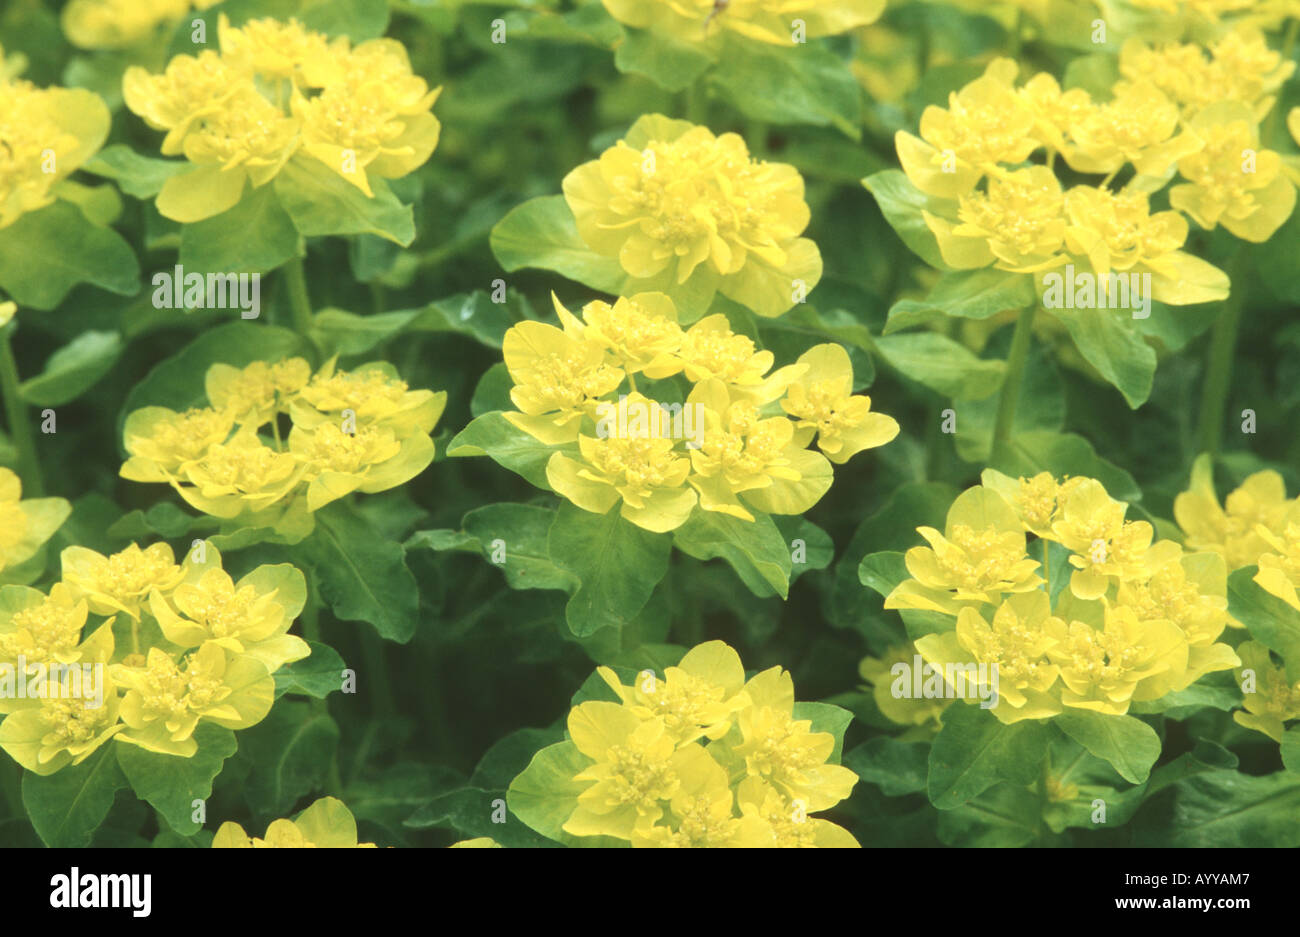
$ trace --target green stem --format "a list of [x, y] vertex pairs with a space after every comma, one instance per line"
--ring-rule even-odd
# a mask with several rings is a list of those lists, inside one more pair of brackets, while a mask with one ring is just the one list
[[1245, 290], [1244, 275], [1244, 253], [1239, 246], [1229, 265], [1230, 294], [1213, 326], [1206, 369], [1199, 423], [1199, 442], [1201, 451], [1213, 454], [1218, 452], [1221, 443], [1224, 420], [1232, 377], [1233, 366]]
[[308, 336], [313, 324], [312, 309], [306, 282], [303, 258], [296, 257], [284, 264], [285, 281], [288, 289], [291, 314], [294, 328], [304, 337]]
[[1006, 364], [1006, 370], [997, 409], [992, 445], [992, 462], [1000, 464], [1010, 456], [1010, 445], [1017, 403], [1031, 337], [1036, 304], [1032, 304], [1022, 310], [1016, 324]]
[[1051, 762], [1050, 751], [1044, 756], [1041, 766], [1038, 787], [1039, 816], [1037, 827], [1038, 838], [1046, 840], [1048, 832], [1045, 821], [1045, 815], [1050, 801], [1049, 796], [1049, 786]]
[[17, 470], [22, 482], [25, 494], [32, 497], [39, 497], [45, 492], [36, 453], [34, 437], [26, 406], [22, 400], [17, 367], [11, 344], [11, 336], [16, 327], [14, 322], [0, 329], [0, 394], [4, 401], [6, 420], [12, 442], [17, 452]]

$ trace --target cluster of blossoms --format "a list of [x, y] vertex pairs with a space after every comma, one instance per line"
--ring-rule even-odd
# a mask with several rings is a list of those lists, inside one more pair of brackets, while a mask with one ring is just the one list
[[132, 66], [124, 75], [123, 88], [126, 105], [156, 130], [167, 131], [161, 149], [164, 155], [184, 155], [194, 166], [168, 179], [158, 196], [157, 206], [162, 215], [188, 224], [225, 211], [238, 203], [248, 181], [256, 188], [272, 181], [290, 159], [300, 155], [319, 162], [371, 197], [373, 178], [396, 178], [410, 173], [428, 159], [437, 144], [441, 125], [430, 111], [441, 89], [430, 90], [424, 80], [412, 72], [405, 48], [393, 39], [374, 39], [352, 47], [349, 40], [307, 30], [295, 21], [255, 20], [233, 29], [223, 15], [219, 22], [220, 52], [205, 50], [197, 56], [177, 55], [160, 75]]
[[[1097, 101], [1082, 87], [1064, 91], [1052, 75], [1041, 72], [1016, 88], [1018, 65], [1007, 58], [993, 61], [982, 76], [951, 95], [948, 108], [931, 106], [922, 114], [918, 137], [901, 130], [896, 136], [898, 155], [909, 180], [932, 199], [923, 217], [947, 264], [959, 269], [994, 268], [1035, 275], [1070, 264], [1105, 279], [1114, 273], [1151, 274], [1154, 299], [1175, 305], [1224, 299], [1229, 285], [1223, 272], [1183, 250], [1191, 219], [1206, 230], [1221, 225], [1235, 236], [1251, 242], [1265, 242], [1292, 213], [1297, 195], [1278, 154], [1260, 148], [1260, 124], [1295, 65], [1270, 49], [1260, 31], [1240, 27], [1208, 45], [1169, 44], [1152, 48], [1136, 40], [1125, 43], [1109, 101]], [[1055, 170], [1058, 156], [1074, 172], [1105, 177], [1102, 182], [1063, 189]], [[1170, 210], [1152, 211], [1150, 197], [1176, 175], [1168, 194]], [[1133, 167], [1133, 181], [1114, 191], [1108, 185], [1126, 167]], [[1045, 164], [1030, 160], [1040, 149], [1046, 153]]]
[[650, 670], [637, 675], [635, 686], [624, 686], [612, 669], [597, 669], [622, 702], [587, 701], [573, 708], [567, 720], [569, 739], [587, 765], [571, 779], [581, 789], [563, 830], [573, 836], [606, 836], [630, 842], [633, 847], [855, 847], [858, 843], [845, 829], [809, 814], [829, 809], [849, 795], [858, 775], [831, 760], [836, 742], [830, 733], [812, 731], [810, 720], [797, 718], [792, 677], [778, 665], [747, 680], [739, 655], [722, 641], [711, 641], [693, 648], [660, 679]]
[[[810, 509], [830, 487], [834, 464], [894, 439], [900, 429], [894, 418], [870, 410], [870, 397], [853, 394], [853, 373], [847, 352], [836, 342], [814, 346], [794, 364], [771, 372], [775, 355], [757, 349], [751, 338], [733, 333], [724, 314], [709, 315], [685, 329], [679, 324], [674, 303], [665, 294], [647, 293], [618, 299], [613, 305], [599, 301], [584, 306], [581, 320], [554, 300], [563, 329], [537, 321], [524, 321], [507, 331], [502, 349], [512, 381], [510, 423], [556, 449], [545, 467], [551, 488], [585, 510], [604, 514], [620, 503], [623, 517], [645, 529], [662, 533], [683, 525], [697, 506], [752, 522], [755, 512], [796, 515]], [[684, 399], [665, 406], [637, 391], [637, 375], [654, 382], [683, 375], [692, 387]], [[815, 436], [820, 453], [808, 449]]]
[[69, 41], [79, 48], [90, 50], [114, 50], [138, 46], [158, 37], [160, 29], [173, 26], [193, 10], [206, 10], [221, 0], [71, 0], [61, 13], [62, 28]]
[[[1194, 465], [1189, 489], [1176, 497], [1173, 511], [1189, 548], [1208, 551], [1221, 556], [1229, 571], [1251, 566], [1258, 567], [1253, 582], [1300, 613], [1300, 498], [1286, 498], [1284, 480], [1272, 469], [1252, 474], [1220, 504], [1214, 488], [1211, 458], [1202, 455]], [[1263, 732], [1280, 742], [1284, 721], [1300, 718], [1300, 682], [1288, 682], [1285, 670], [1273, 661], [1266, 646], [1250, 641], [1238, 648], [1245, 670], [1254, 671], [1255, 689], [1244, 694], [1246, 711], [1233, 713], [1236, 722]]]
[[800, 236], [811, 220], [802, 177], [792, 166], [752, 159], [744, 140], [734, 132], [716, 136], [706, 127], [650, 114], [639, 119], [625, 136], [596, 160], [574, 169], [563, 181], [563, 191], [582, 240], [597, 254], [616, 260], [638, 290], [689, 293], [701, 298], [704, 308], [716, 291], [762, 316], [774, 317], [786, 312], [816, 286], [822, 276], [822, 259], [815, 243]]
[[[306, 359], [290, 358], [274, 362], [256, 361], [242, 369], [219, 363], [211, 366], [204, 377], [209, 406], [179, 412], [155, 405], [131, 412], [124, 425], [124, 445], [130, 455], [119, 472], [127, 480], [169, 483], [188, 504], [213, 517], [238, 520], [240, 524], [298, 530], [304, 537], [312, 528], [311, 512], [355, 491], [374, 493], [401, 485], [425, 469], [435, 457], [431, 433], [445, 406], [446, 393], [409, 389], [387, 362], [367, 364], [350, 371], [338, 370], [332, 358], [314, 375]], [[292, 427], [283, 441], [280, 421], [287, 416]]]
[[[995, 689], [998, 697], [991, 710], [1004, 723], [1051, 717], [1070, 707], [1117, 715], [1126, 713], [1133, 702], [1152, 701], [1187, 687], [1205, 674], [1241, 666], [1231, 646], [1217, 641], [1226, 626], [1240, 627], [1227, 613], [1225, 563], [1214, 552], [1186, 552], [1176, 541], [1156, 540], [1150, 523], [1125, 519], [1127, 505], [1110, 497], [1099, 481], [1081, 476], [1059, 481], [1047, 472], [1017, 480], [986, 469], [982, 485], [966, 490], [951, 506], [943, 532], [925, 526], [917, 530], [930, 545], [911, 549], [904, 555], [909, 576], [886, 597], [885, 608], [926, 610], [955, 618], [955, 629], [917, 638], [916, 649], [930, 666], [943, 674], [960, 673], [984, 695]], [[1054, 589], [1050, 581], [1051, 551], [1063, 548], [1069, 563], [1069, 586]], [[1041, 562], [1033, 556], [1028, 534], [1041, 544]], [[996, 678], [986, 675], [996, 665]]]
[[162, 754], [190, 757], [198, 750], [193, 734], [200, 721], [238, 730], [258, 723], [269, 713], [275, 694], [274, 672], [284, 665], [309, 656], [308, 644], [287, 632], [306, 602], [306, 582], [300, 570], [286, 564], [260, 566], [236, 582], [224, 571], [217, 549], [201, 540], [179, 565], [167, 543], [156, 543], [142, 550], [136, 543], [109, 557], [78, 545], [62, 551], [62, 578], [46, 593], [20, 585], [0, 588], [0, 711], [7, 714], [0, 724], [0, 747], [26, 769], [43, 776], [83, 761], [111, 738]]
[[239, 824], [229, 821], [222, 824], [211, 842], [211, 848], [375, 848], [375, 843], [359, 843], [355, 818], [346, 806], [335, 797], [325, 797], [317, 800], [299, 814], [295, 820], [276, 819], [268, 827], [264, 838], [250, 837]]
[[726, 30], [749, 39], [776, 45], [793, 45], [796, 35], [811, 38], [835, 35], [872, 23], [879, 17], [885, 6], [885, 0], [728, 0], [678, 0], [669, 4], [656, 0], [602, 0], [604, 7], [618, 21], [636, 28], [648, 29], [677, 40], [698, 43]]
[[41, 570], [30, 568], [30, 563], [71, 513], [71, 506], [65, 499], [57, 498], [23, 499], [21, 481], [12, 470], [0, 466], [0, 583], [31, 581]]
[[[8, 227], [21, 216], [49, 205], [57, 198], [57, 185], [99, 150], [107, 136], [110, 124], [109, 111], [100, 97], [83, 89], [39, 88], [27, 81], [10, 77], [7, 69], [0, 67], [0, 228]], [[3, 62], [3, 50], [0, 50], [0, 66]]]

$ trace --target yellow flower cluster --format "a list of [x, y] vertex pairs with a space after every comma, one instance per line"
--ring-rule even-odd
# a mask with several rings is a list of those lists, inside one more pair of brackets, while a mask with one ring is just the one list
[[43, 776], [84, 760], [113, 738], [162, 754], [190, 757], [198, 750], [193, 731], [201, 720], [240, 730], [263, 720], [274, 700], [276, 669], [310, 655], [308, 644], [288, 632], [306, 601], [306, 582], [300, 571], [287, 564], [259, 566], [236, 583], [223, 569], [217, 548], [200, 541], [179, 565], [167, 543], [156, 543], [142, 550], [136, 543], [110, 557], [76, 545], [62, 553], [62, 578], [46, 593], [20, 585], [0, 588], [0, 714], [0, 747], [26, 769]]
[[[101, 98], [84, 89], [39, 88], [29, 82], [9, 77], [6, 70], [0, 68], [0, 229], [8, 227], [22, 215], [50, 205], [57, 196], [57, 185], [99, 150], [107, 136], [110, 123], [109, 111]], [[0, 64], [4, 53], [0, 48]]]
[[[434, 444], [429, 435], [445, 407], [446, 393], [409, 389], [388, 363], [378, 362], [342, 372], [331, 358], [315, 375], [304, 358], [289, 358], [272, 363], [256, 361], [242, 369], [219, 363], [211, 366], [204, 377], [209, 406], [179, 412], [155, 405], [131, 412], [124, 425], [124, 443], [129, 455], [119, 474], [134, 481], [169, 483], [190, 506], [215, 517], [284, 528], [311, 526], [310, 513], [354, 491], [373, 493], [401, 485], [425, 469], [434, 458]], [[292, 425], [282, 442], [280, 423], [286, 415]]]
[[642, 282], [643, 288], [671, 292], [688, 289], [711, 297], [717, 291], [764, 317], [783, 314], [817, 285], [822, 275], [822, 259], [814, 242], [800, 236], [810, 221], [802, 177], [792, 166], [752, 159], [742, 137], [733, 133], [716, 136], [706, 127], [650, 114], [639, 119], [623, 138], [598, 158], [573, 170], [563, 181], [563, 191], [582, 240], [596, 253], [616, 260], [627, 275]]
[[[1206, 673], [1230, 669], [1241, 664], [1231, 646], [1216, 641], [1231, 621], [1227, 611], [1225, 564], [1212, 552], [1187, 553], [1174, 541], [1156, 540], [1150, 523], [1125, 519], [1127, 505], [1110, 497], [1098, 481], [1080, 476], [1059, 481], [1047, 472], [1017, 480], [986, 469], [982, 484], [960, 494], [948, 513], [945, 530], [917, 528], [929, 545], [911, 549], [904, 555], [909, 576], [886, 597], [885, 608], [926, 610], [954, 617], [955, 629], [917, 638], [916, 649], [966, 699], [997, 697], [990, 708], [1003, 723], [1050, 717], [1071, 707], [1113, 714], [1126, 714], [1132, 702], [1155, 700], [1190, 685]], [[1054, 590], [1048, 578], [1051, 550], [1064, 548], [1070, 574], [1068, 588]], [[1030, 533], [1041, 543], [1041, 562], [1031, 555]]]
[[332, 40], [293, 21], [255, 20], [233, 29], [223, 14], [219, 22], [220, 52], [205, 50], [197, 56], [175, 56], [161, 75], [133, 66], [124, 74], [123, 89], [126, 105], [155, 129], [166, 131], [161, 150], [166, 155], [184, 155], [193, 165], [189, 171], [170, 177], [157, 197], [158, 211], [177, 222], [195, 222], [228, 210], [240, 200], [247, 181], [256, 187], [270, 182], [297, 153], [318, 161], [369, 196], [373, 195], [371, 179], [404, 177], [427, 160], [437, 144], [441, 125], [430, 111], [441, 89], [429, 90], [426, 81], [412, 73], [405, 47], [393, 39], [374, 39], [353, 47], [345, 37]]
[[810, 815], [830, 808], [848, 796], [858, 776], [831, 760], [836, 740], [830, 733], [813, 731], [810, 720], [797, 718], [791, 674], [776, 666], [747, 679], [739, 655], [722, 641], [710, 641], [692, 649], [660, 679], [651, 670], [639, 673], [634, 686], [624, 686], [610, 668], [597, 669], [622, 702], [588, 701], [573, 708], [568, 719], [568, 734], [587, 765], [572, 780], [583, 789], [563, 830], [574, 836], [607, 836], [630, 842], [633, 847], [857, 847], [857, 842], [844, 828]]
[[[662, 293], [647, 293], [584, 306], [581, 320], [554, 299], [562, 328], [535, 321], [520, 322], [506, 333], [502, 354], [514, 385], [510, 397], [518, 410], [505, 414], [513, 425], [548, 445], [566, 448], [551, 455], [546, 467], [547, 480], [554, 490], [585, 510], [604, 515], [617, 504], [626, 520], [657, 533], [683, 525], [696, 507], [752, 521], [755, 511], [797, 515], [811, 508], [831, 486], [833, 463], [841, 464], [860, 451], [887, 443], [900, 431], [895, 419], [870, 410], [870, 397], [853, 394], [853, 372], [847, 352], [837, 342], [814, 346], [795, 363], [772, 372], [774, 354], [758, 350], [750, 338], [732, 332], [725, 314], [709, 315], [685, 329], [678, 322], [674, 302]], [[663, 380], [681, 374], [693, 385], [684, 402], [662, 404], [638, 393], [636, 379]], [[820, 453], [808, 449], [815, 436]], [[626, 380], [631, 393], [619, 392]]]
[[143, 44], [156, 37], [160, 28], [174, 25], [192, 10], [206, 10], [221, 0], [71, 0], [61, 13], [62, 28], [69, 41], [79, 48], [90, 50], [122, 49]]
[[210, 848], [375, 848], [375, 843], [359, 843], [355, 818], [343, 803], [334, 797], [323, 797], [314, 802], [293, 820], [277, 819], [268, 826], [264, 839], [249, 836], [239, 824], [229, 821], [222, 824], [213, 838]]
[[39, 574], [39, 570], [24, 569], [24, 565], [35, 558], [42, 547], [58, 529], [71, 512], [71, 506], [66, 500], [58, 498], [22, 499], [21, 479], [11, 470], [0, 466], [0, 582], [28, 581]]
[[[1259, 30], [1239, 27], [1205, 49], [1197, 45], [1168, 45], [1153, 49], [1138, 42], [1126, 43], [1110, 99], [1098, 102], [1082, 87], [1064, 91], [1052, 75], [1040, 72], [1017, 88], [1018, 64], [1006, 58], [993, 61], [982, 76], [951, 95], [948, 107], [928, 106], [920, 120], [919, 137], [900, 130], [895, 139], [900, 162], [909, 180], [932, 200], [923, 217], [948, 265], [960, 269], [995, 268], [1020, 273], [1039, 273], [1068, 264], [1106, 278], [1113, 273], [1150, 273], [1154, 299], [1175, 305], [1224, 299], [1228, 285], [1223, 272], [1183, 250], [1189, 232], [1188, 217], [1207, 230], [1222, 225], [1237, 237], [1254, 242], [1266, 241], [1292, 213], [1297, 195], [1278, 154], [1260, 148], [1259, 122], [1273, 105], [1275, 91], [1295, 67], [1269, 48]], [[1103, 182], [1063, 188], [1054, 169], [1058, 156], [1076, 173], [1105, 176]], [[1170, 189], [1171, 210], [1152, 212], [1149, 199], [1176, 170], [1182, 181]], [[1109, 188], [1112, 178], [1131, 165], [1134, 181], [1118, 191]], [[1041, 149], [1046, 152], [1046, 165], [1026, 162]]]
[[885, 0], [677, 0], [667, 3], [657, 0], [602, 0], [607, 11], [618, 21], [637, 28], [649, 29], [685, 42], [700, 42], [725, 29], [747, 38], [775, 45], [794, 45], [797, 35], [808, 38], [836, 35], [874, 22], [885, 8]]
[[888, 647], [881, 658], [867, 657], [860, 662], [859, 673], [868, 686], [877, 709], [890, 721], [910, 728], [900, 737], [905, 740], [927, 740], [940, 729], [942, 715], [953, 700], [946, 695], [932, 698], [910, 694], [899, 696], [893, 692], [894, 678], [905, 666], [910, 673], [915, 667], [918, 654], [914, 643], [908, 643]]

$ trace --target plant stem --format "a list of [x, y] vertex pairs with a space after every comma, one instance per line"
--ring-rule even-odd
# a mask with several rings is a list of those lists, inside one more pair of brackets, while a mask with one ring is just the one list
[[32, 427], [28, 419], [27, 409], [21, 396], [17, 366], [12, 350], [11, 337], [16, 325], [12, 323], [0, 329], [0, 394], [4, 401], [6, 420], [10, 436], [17, 453], [17, 470], [22, 482], [24, 492], [29, 496], [40, 497], [44, 492], [43, 483], [37, 458]]
[[1215, 454], [1219, 450], [1232, 376], [1233, 366], [1245, 290], [1244, 276], [1244, 255], [1239, 246], [1229, 265], [1230, 294], [1213, 326], [1206, 369], [1199, 423], [1199, 451]]
[[1039, 817], [1037, 827], [1037, 838], [1046, 840], [1048, 836], [1048, 830], [1045, 823], [1045, 814], [1050, 801], [1049, 796], [1049, 787], [1051, 763], [1050, 749], [1044, 756], [1041, 766], [1038, 787]]
[[306, 283], [303, 259], [296, 256], [283, 266], [294, 329], [305, 337], [309, 335], [313, 323], [312, 310]]
[[1029, 347], [1036, 306], [1036, 302], [1022, 310], [1016, 324], [1006, 364], [1006, 370], [997, 409], [992, 445], [991, 457], [994, 463], [1001, 463], [1011, 454], [1009, 449], [1018, 398]]

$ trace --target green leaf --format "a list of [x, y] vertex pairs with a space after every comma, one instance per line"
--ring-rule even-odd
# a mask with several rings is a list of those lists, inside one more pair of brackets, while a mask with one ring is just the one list
[[262, 273], [275, 269], [289, 260], [303, 255], [302, 238], [277, 198], [274, 186], [265, 185], [246, 191], [240, 202], [226, 212], [182, 227], [179, 261], [187, 274], [217, 272]]
[[138, 261], [130, 245], [112, 229], [90, 224], [76, 207], [61, 200], [42, 209], [22, 215], [12, 224], [0, 231], [0, 285], [20, 306], [51, 310], [60, 303], [74, 286], [85, 282], [123, 296], [134, 295], [140, 289]]
[[646, 30], [634, 29], [627, 32], [626, 37], [615, 49], [614, 64], [620, 72], [645, 76], [669, 92], [680, 92], [692, 85], [715, 60], [700, 44], [684, 42]]
[[113, 144], [101, 150], [80, 168], [90, 173], [114, 180], [124, 193], [139, 199], [152, 199], [159, 193], [167, 180], [178, 173], [187, 170], [191, 165], [185, 160], [167, 160], [142, 156], [124, 144]]
[[33, 826], [45, 845], [54, 848], [81, 848], [89, 845], [93, 835], [110, 811], [118, 791], [127, 786], [127, 781], [120, 769], [113, 748], [116, 743], [110, 740], [79, 765], [69, 766], [44, 777], [25, 771], [22, 782], [22, 801]]
[[99, 381], [113, 366], [121, 355], [123, 348], [121, 337], [117, 332], [88, 330], [82, 333], [52, 354], [40, 374], [23, 382], [20, 389], [24, 400], [36, 407], [56, 407], [71, 402]]
[[1280, 749], [1283, 762], [1289, 771], [1300, 774], [1300, 725], [1284, 731]]
[[207, 800], [212, 792], [213, 783], [226, 761], [237, 749], [235, 734], [231, 730], [209, 723], [201, 723], [193, 733], [199, 749], [191, 758], [155, 753], [131, 744], [117, 745], [117, 760], [130, 786], [139, 797], [155, 807], [173, 831], [188, 836], [200, 831], [202, 825], [193, 821], [194, 800]]
[[507, 792], [508, 810], [529, 827], [547, 838], [570, 846], [593, 847], [626, 846], [625, 842], [608, 837], [574, 837], [561, 830], [577, 805], [578, 796], [590, 782], [576, 782], [572, 778], [592, 763], [569, 740], [545, 747], [537, 753], [523, 772], [512, 781]]
[[1265, 590], [1253, 580], [1258, 567], [1250, 566], [1233, 571], [1228, 578], [1229, 613], [1244, 625], [1254, 638], [1282, 657], [1290, 681], [1300, 680], [1300, 611]]
[[400, 545], [381, 536], [366, 519], [344, 502], [335, 502], [315, 512], [316, 526], [314, 533], [290, 550], [312, 569], [322, 597], [340, 620], [369, 622], [383, 638], [405, 644], [415, 635], [419, 617], [419, 594], [415, 580], [405, 561], [405, 552]]
[[860, 776], [862, 780], [880, 787], [885, 796], [895, 797], [925, 791], [927, 786], [929, 742], [909, 742], [887, 736], [876, 736], [844, 755], [844, 764]]
[[477, 417], [450, 441], [446, 452], [449, 457], [462, 457], [486, 455], [504, 467], [522, 476], [534, 485], [545, 490], [551, 490], [546, 478], [546, 464], [554, 452], [576, 453], [576, 443], [559, 446], [547, 445], [509, 423], [500, 411], [492, 411]]
[[941, 334], [931, 331], [879, 337], [875, 346], [891, 368], [945, 396], [957, 399], [981, 399], [995, 393], [1001, 385], [1005, 371], [1005, 362], [978, 358], [964, 346]]
[[327, 353], [354, 355], [367, 353], [383, 343], [408, 332], [450, 332], [464, 335], [492, 348], [500, 348], [507, 330], [517, 322], [534, 316], [527, 302], [519, 293], [508, 292], [505, 303], [494, 303], [487, 291], [481, 290], [438, 300], [420, 308], [367, 315], [359, 315], [336, 309], [325, 309], [315, 315], [311, 335]]
[[1052, 314], [1066, 325], [1078, 350], [1106, 381], [1118, 389], [1132, 409], [1137, 409], [1150, 395], [1156, 367], [1156, 352], [1124, 318], [1129, 314], [1119, 309], [1089, 308], [1072, 309], [1051, 309]]
[[1023, 788], [1014, 784], [1000, 783], [981, 795], [972, 799], [952, 810], [940, 812], [938, 819], [938, 836], [943, 843], [950, 846], [973, 848], [1012, 848], [1027, 845], [1037, 837], [1038, 815], [1037, 804], [1034, 798], [1027, 796]]
[[852, 139], [860, 139], [862, 119], [862, 90], [845, 61], [823, 44], [791, 44], [789, 48], [732, 36], [727, 34], [717, 67], [709, 76], [710, 82], [720, 88], [735, 107], [751, 118], [775, 124], [800, 124], [820, 126], [833, 126]]
[[[1067, 407], [1064, 381], [1056, 361], [1055, 351], [1043, 345], [1033, 344], [1028, 355], [1018, 392], [1011, 437], [1027, 433], [1042, 432], [1058, 433], [1064, 426]], [[1001, 395], [995, 395], [983, 400], [958, 402], [954, 407], [956, 422], [955, 444], [960, 457], [969, 462], [988, 464], [991, 458], [992, 442]]]
[[807, 572], [827, 569], [834, 560], [835, 552], [833, 540], [826, 531], [799, 515], [776, 515], [771, 517], [779, 530], [783, 540], [790, 550], [791, 565], [790, 582]]
[[1144, 796], [1148, 798], [1188, 777], [1212, 771], [1238, 768], [1239, 760], [1235, 754], [1215, 742], [1204, 739], [1198, 739], [1193, 751], [1184, 753], [1177, 758], [1155, 769], [1151, 774], [1150, 779], [1144, 790]]
[[574, 575], [556, 563], [550, 555], [548, 541], [551, 527], [557, 515], [555, 510], [533, 505], [505, 503], [484, 505], [466, 514], [462, 522], [465, 530], [476, 539], [484, 556], [496, 565], [494, 541], [503, 541], [504, 559], [498, 564], [512, 589], [556, 589], [572, 592], [579, 586]]
[[403, 246], [409, 246], [416, 236], [412, 208], [400, 202], [381, 177], [370, 180], [374, 197], [369, 197], [319, 160], [299, 155], [286, 163], [274, 181], [275, 193], [299, 233], [307, 236], [373, 234]]
[[1085, 476], [1100, 480], [1112, 498], [1132, 502], [1140, 500], [1143, 494], [1131, 474], [1098, 456], [1091, 443], [1082, 437], [1074, 434], [1043, 431], [1032, 431], [1013, 436], [1011, 461], [995, 465], [999, 470], [1014, 477], [1031, 477], [1041, 471], [1047, 471], [1058, 477]]
[[911, 578], [905, 564], [905, 554], [897, 551], [884, 551], [866, 555], [862, 560], [857, 571], [861, 583], [886, 598], [902, 581]]
[[1000, 781], [1012, 781], [1022, 784], [1033, 783], [1038, 777], [1049, 739], [1048, 729], [1040, 721], [1028, 720], [1005, 726], [990, 712], [978, 706], [961, 703], [948, 706], [942, 717], [943, 727], [934, 740], [929, 759], [928, 794], [930, 801], [941, 810], [952, 809], [976, 797]]
[[1109, 762], [1123, 778], [1133, 784], [1142, 784], [1146, 782], [1153, 766], [1161, 752], [1160, 738], [1150, 726], [1133, 716], [1105, 714], [1081, 709], [1070, 709], [1053, 718], [1054, 724], [1095, 756]]
[[604, 515], [588, 512], [566, 501], [560, 507], [549, 533], [548, 548], [552, 561], [578, 578], [579, 586], [567, 603], [566, 618], [571, 632], [580, 637], [589, 636], [602, 627], [621, 627], [631, 622], [645, 605], [657, 584], [666, 575], [671, 546], [670, 536], [648, 532], [621, 517], [617, 505]]
[[306, 641], [311, 650], [309, 657], [283, 666], [274, 673], [277, 698], [287, 693], [304, 695], [322, 699], [342, 688], [343, 674], [346, 664], [335, 649], [322, 643]]
[[983, 320], [1008, 310], [1021, 310], [1037, 299], [1032, 277], [991, 268], [945, 273], [935, 284], [924, 300], [901, 300], [890, 308], [884, 334], [950, 317], [956, 317]]
[[824, 702], [802, 701], [794, 703], [793, 718], [797, 720], [810, 720], [812, 724], [810, 728], [811, 732], [825, 732], [831, 734], [836, 741], [827, 763], [840, 764], [843, 748], [844, 734], [853, 719], [853, 713], [839, 706]]
[[955, 217], [957, 205], [954, 201], [938, 199], [927, 195], [915, 187], [901, 170], [889, 169], [874, 174], [862, 180], [862, 184], [873, 194], [885, 219], [907, 246], [911, 250], [931, 266], [942, 271], [952, 270], [942, 257], [937, 240], [925, 223], [922, 210], [948, 217]]
[[1279, 772], [1265, 776], [1252, 776], [1229, 770], [1219, 770], [1188, 777], [1174, 784], [1172, 821], [1159, 828], [1144, 826], [1133, 845], [1208, 848], [1271, 847], [1300, 847], [1300, 778], [1289, 772]]
[[723, 558], [733, 568], [747, 587], [758, 596], [765, 597], [775, 594], [787, 598], [792, 567], [790, 548], [770, 516], [758, 512], [752, 522], [713, 511], [695, 510], [683, 525], [673, 531], [673, 544], [684, 553], [700, 560]]
[[322, 791], [327, 778], [328, 767], [335, 757], [339, 739], [339, 728], [330, 715], [314, 710], [310, 703], [282, 700], [275, 705], [264, 721], [239, 734], [240, 757], [251, 769], [242, 786], [245, 797], [253, 811], [261, 816], [274, 818], [286, 816], [302, 796]]

